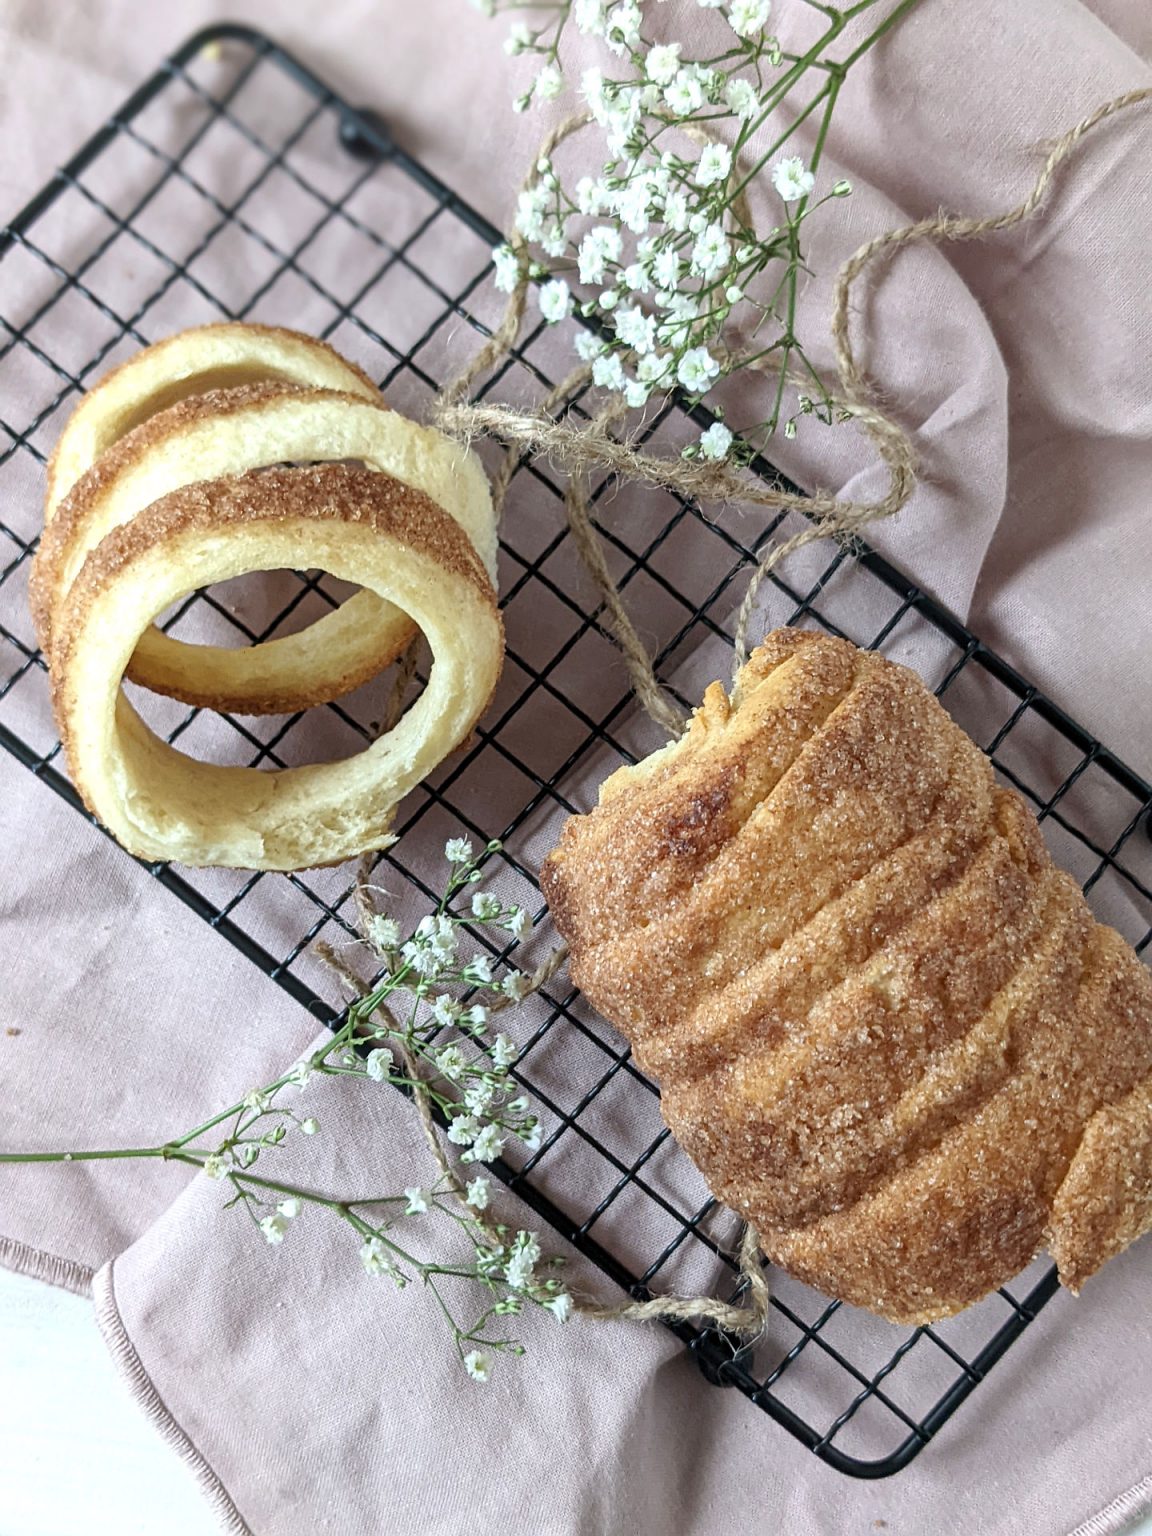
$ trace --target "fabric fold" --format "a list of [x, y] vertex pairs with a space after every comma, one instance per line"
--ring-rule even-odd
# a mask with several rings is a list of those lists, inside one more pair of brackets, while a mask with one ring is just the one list
[[[1112, 1263], [1077, 1302], [1059, 1296], [908, 1470], [880, 1484], [837, 1475], [739, 1394], [707, 1386], [677, 1340], [659, 1328], [523, 1319], [528, 1356], [481, 1387], [467, 1380], [427, 1299], [364, 1276], [350, 1238], [311, 1212], [272, 1250], [210, 1181], [169, 1165], [127, 1163], [0, 1169], [0, 1262], [82, 1293], [93, 1283], [99, 1325], [142, 1410], [194, 1468], [225, 1529], [262, 1536], [528, 1530], [543, 1536], [657, 1536], [773, 1530], [815, 1536], [887, 1530], [891, 1536], [1111, 1536], [1152, 1500], [1146, 1385], [1152, 1371], [1147, 1242]], [[1152, 715], [1147, 487], [1152, 477], [1152, 336], [1146, 300], [1152, 109], [1114, 122], [1067, 165], [1039, 220], [968, 246], [902, 251], [860, 286], [852, 329], [881, 400], [915, 430], [922, 475], [913, 503], [871, 541], [1146, 776]], [[271, 1077], [315, 1038], [316, 1021], [10, 757], [0, 754], [0, 834], [9, 853], [0, 901], [6, 967], [0, 1047], [0, 1147], [123, 1146], [176, 1134]], [[826, 161], [857, 184], [838, 214], [812, 226], [814, 278], [800, 295], [801, 334], [824, 359], [831, 284], [839, 261], [882, 228], [947, 209], [981, 214], [1013, 204], [1030, 185], [1045, 142], [1120, 90], [1151, 82], [1152, 32], [1141, 0], [973, 2], [964, 11], [926, 0], [845, 85]], [[500, 30], [461, 0], [430, 7], [337, 0], [318, 31], [312, 6], [237, 0], [226, 13], [268, 28], [351, 100], [376, 106], [402, 142], [495, 222], [504, 224], [548, 120], [509, 108], [523, 61], [504, 61]], [[8, 70], [4, 198], [14, 210], [188, 31], [223, 14], [223, 0], [186, 0], [177, 14], [133, 0], [108, 0], [97, 20], [79, 0], [15, 10], [0, 23]], [[308, 1144], [310, 1182], [378, 1178], [398, 1189], [427, 1172], [418, 1126], [397, 1094], [313, 1087], [324, 1132]], [[120, 229], [85, 281], [152, 334], [209, 317], [207, 302], [138, 243]], [[0, 309], [80, 374], [107, 333], [75, 296], [36, 318], [59, 278], [23, 250]], [[851, 430], [806, 430], [773, 448], [797, 483], [873, 496], [883, 475]], [[258, 318], [322, 329], [380, 376], [390, 361], [301, 282], [261, 299]], [[538, 1059], [561, 1112], [573, 1110], [614, 1043], [590, 1033], [547, 1036]], [[314, 905], [283, 881], [257, 887], [241, 920], [283, 954], [317, 916]], [[586, 1212], [609, 1190], [568, 1138], [534, 1175], [563, 1209]], [[190, 174], [239, 198], [253, 173], [243, 134], [222, 131], [195, 150]], [[659, 1121], [649, 1093], [598, 1100], [585, 1123], [611, 1147]], [[41, 488], [34, 456], [18, 445], [0, 479], [6, 521], [33, 530]], [[606, 642], [588, 669], [556, 673], [598, 719], [619, 699], [622, 673]], [[411, 293], [383, 283], [364, 300], [382, 334], [416, 341], [427, 321]], [[4, 699], [2, 718], [37, 744], [53, 740], [42, 681], [29, 672]], [[628, 1263], [655, 1251], [641, 1215], [623, 1200], [607, 1209], [602, 1239]], [[669, 664], [690, 697], [729, 668], [725, 647], [706, 637]], [[127, 209], [156, 170], [143, 149], [119, 182], [103, 160], [85, 174], [110, 207]], [[540, 600], [535, 613], [509, 613], [533, 658], [565, 644], [567, 616]], [[239, 309], [272, 268], [230, 246], [213, 269]], [[549, 535], [543, 506], [519, 481], [505, 534], [535, 552]], [[5, 399], [48, 388], [19, 344], [0, 357]], [[438, 811], [411, 835], [412, 863], [425, 873], [456, 828]], [[653, 1184], [678, 1209], [702, 1195], [683, 1163], [652, 1161]], [[153, 205], [149, 239], [180, 255], [188, 204]], [[778, 1389], [806, 1412], [826, 1404], [816, 1348], [809, 1375], [785, 1374]], [[894, 655], [926, 672], [946, 665], [923, 626], [893, 640]], [[64, 218], [37, 231], [51, 258], [75, 264], [89, 248]], [[614, 532], [644, 517], [646, 491], [624, 491], [598, 513]], [[280, 180], [253, 216], [276, 231], [303, 192]], [[607, 763], [590, 752], [565, 782], [565, 794], [586, 805]], [[639, 580], [627, 589], [646, 640], [669, 621]], [[441, 214], [416, 255], [449, 265], [454, 227]], [[464, 781], [469, 806], [494, 822], [510, 810], [499, 790]], [[661, 571], [690, 592], [705, 591], [695, 547]], [[538, 862], [555, 828], [541, 810], [522, 832], [521, 853]], [[1105, 848], [1117, 833], [1105, 785], [1085, 814]], [[538, 691], [518, 751], [553, 731], [547, 701]], [[332, 174], [335, 136], [307, 147], [309, 174]], [[711, 1255], [680, 1278], [703, 1290], [719, 1278]], [[613, 1290], [569, 1252], [579, 1283], [606, 1299]], [[259, 130], [286, 107], [236, 105]], [[754, 538], [752, 515], [717, 508], [716, 518]], [[196, 120], [193, 92], [181, 84], [173, 121]], [[620, 738], [647, 751], [652, 732], [633, 718]], [[59, 411], [32, 438], [44, 452], [61, 424]], [[683, 0], [687, 48], [704, 20]], [[497, 1192], [511, 1220], [533, 1224], [516, 1200]], [[1057, 784], [1071, 764], [1030, 761]], [[796, 9], [779, 0], [772, 18], [786, 33]], [[335, 897], [341, 875], [325, 871], [317, 889]], [[142, 125], [163, 139], [163, 106]], [[530, 688], [513, 666], [502, 687]], [[420, 361], [441, 365], [435, 336]]]

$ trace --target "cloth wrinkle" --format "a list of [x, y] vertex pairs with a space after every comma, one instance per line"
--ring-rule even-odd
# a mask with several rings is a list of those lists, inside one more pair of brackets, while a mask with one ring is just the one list
[[[1114, 1536], [1151, 1497], [1147, 1428], [1149, 1250], [1139, 1244], [1093, 1279], [1080, 1302], [1059, 1296], [906, 1471], [876, 1484], [833, 1472], [738, 1392], [706, 1386], [677, 1338], [656, 1326], [517, 1318], [528, 1357], [500, 1365], [485, 1388], [466, 1380], [428, 1298], [365, 1279], [356, 1253], [321, 1214], [303, 1213], [281, 1248], [268, 1248], [209, 1180], [120, 1163], [90, 1176], [74, 1168], [5, 1170], [0, 1183], [0, 1264], [36, 1249], [89, 1274], [114, 1259], [119, 1369], [199, 1451], [253, 1536], [492, 1533], [527, 1528], [536, 1536], [751, 1536], [770, 1530], [805, 1536]], [[1152, 341], [1147, 312], [1152, 113], [1142, 107], [1108, 126], [1066, 165], [1039, 218], [1023, 230], [898, 254], [866, 280], [846, 316], [863, 370], [884, 408], [910, 429], [920, 466], [914, 503], [863, 534], [1104, 742], [1147, 774], [1152, 698], [1143, 682], [1152, 645], [1146, 491], [1152, 475]], [[157, 1137], [187, 1128], [299, 1057], [317, 1037], [317, 1022], [15, 761], [0, 753], [0, 818], [11, 854], [0, 904], [7, 971], [0, 1048], [4, 1142], [121, 1143], [149, 1117]], [[971, 1], [961, 26], [945, 0], [925, 0], [849, 78], [827, 146], [827, 175], [848, 174], [854, 194], [816, 218], [797, 328], [815, 357], [835, 355], [826, 324], [835, 271], [872, 235], [947, 210], [1006, 208], [1027, 191], [1051, 142], [1103, 100], [1152, 80], [1145, 0]], [[265, 28], [352, 100], [377, 106], [401, 143], [497, 225], [507, 224], [520, 175], [551, 118], [509, 110], [525, 61], [504, 59], [501, 29], [461, 0], [431, 8], [346, 0], [317, 20], [303, 0], [233, 0], [227, 16]], [[187, 33], [224, 13], [223, 0], [186, 0], [177, 14], [133, 0], [108, 0], [99, 17], [77, 0], [0, 17], [11, 90], [2, 107], [9, 151], [0, 178], [9, 213], [22, 204]], [[286, 1172], [306, 1152], [309, 1181], [396, 1188], [431, 1171], [410, 1109], [321, 1079], [304, 1090], [322, 1134], [274, 1152]], [[798, 484], [883, 497], [887, 472], [858, 431], [802, 424], [796, 439], [772, 445], [782, 472]], [[778, 1382], [781, 1400], [826, 1427], [848, 1400], [814, 1339]], [[148, 255], [123, 231], [88, 280], [126, 315], [151, 291]], [[664, 1243], [652, 1212], [622, 1200], [604, 1213], [604, 1242], [638, 1273]], [[537, 1175], [565, 1210], [588, 1210], [602, 1192], [569, 1136]], [[188, 170], [239, 198], [249, 170], [235, 131], [218, 124]], [[81, 294], [39, 321], [34, 339], [78, 368], [90, 355]], [[57, 280], [27, 251], [6, 261], [5, 317], [24, 321]], [[142, 150], [122, 183], [110, 153], [84, 173], [92, 190], [120, 209], [156, 169]], [[275, 946], [300, 913], [259, 885], [236, 912]], [[574, 1103], [588, 1070], [582, 1042], [553, 1033], [549, 1080]], [[384, 337], [411, 321], [396, 269], [366, 298], [366, 316]], [[30, 526], [40, 488], [31, 454], [19, 449], [3, 486], [8, 508]], [[206, 317], [184, 281], [142, 314], [151, 335]], [[390, 204], [351, 204], [387, 238], [406, 230], [405, 178], [386, 174]], [[704, 644], [668, 677], [689, 701], [728, 665]], [[29, 680], [6, 699], [4, 718], [37, 740], [51, 727]], [[309, 295], [295, 311], [274, 288], [256, 316], [319, 330], [330, 318]], [[687, 55], [716, 17], [686, 1], [650, 7], [662, 28], [682, 16]], [[181, 203], [160, 198], [139, 222], [178, 258]], [[922, 1339], [883, 1385], [912, 1406], [931, 1343]], [[630, 1135], [653, 1108], [643, 1096], [590, 1108]], [[605, 756], [588, 752], [563, 787], [576, 804], [592, 798]], [[502, 536], [513, 546], [538, 510], [519, 475]], [[323, 182], [336, 162], [329, 139], [293, 152], [294, 168]], [[545, 1230], [581, 1291], [604, 1295], [605, 1278]], [[67, 265], [86, 247], [65, 220], [40, 227], [42, 240]], [[265, 278], [238, 247], [229, 256], [234, 307]], [[441, 214], [411, 258], [451, 257], [453, 221]], [[353, 324], [332, 335], [379, 377], [386, 366]], [[869, 1404], [843, 1434], [865, 1456], [880, 1428]], [[865, 641], [891, 612], [879, 595], [850, 614]], [[932, 638], [913, 626], [897, 659], [933, 666]], [[744, 534], [769, 510], [716, 507], [707, 514]], [[540, 815], [528, 831], [526, 858], [542, 858], [559, 824]], [[796, 1336], [776, 1320], [758, 1357], [773, 1367]], [[685, 1201], [689, 1175], [655, 1159], [647, 1171]], [[663, 552], [663, 577], [703, 588], [704, 574]], [[270, 189], [252, 214], [275, 238], [283, 199]], [[759, 383], [727, 400], [730, 424], [752, 417]], [[637, 598], [630, 623], [647, 650], [659, 626]], [[503, 1220], [536, 1222], [500, 1188], [492, 1199]], [[400, 375], [390, 387], [400, 409], [428, 409]], [[856, 1336], [845, 1308], [828, 1323], [829, 1342]], [[515, 449], [492, 456], [498, 490], [519, 458]], [[758, 223], [774, 215], [768, 184], [749, 199]], [[264, 104], [256, 89], [235, 111], [260, 126]], [[716, 1281], [712, 1255], [690, 1277], [700, 1293]], [[172, 96], [160, 95], [145, 126], [161, 131]], [[798, 8], [780, 2], [771, 20], [785, 32]], [[435, 338], [418, 361], [440, 380]], [[579, 37], [573, 79], [593, 57]], [[60, 411], [34, 439], [48, 448]], [[450, 366], [467, 355], [462, 322]]]

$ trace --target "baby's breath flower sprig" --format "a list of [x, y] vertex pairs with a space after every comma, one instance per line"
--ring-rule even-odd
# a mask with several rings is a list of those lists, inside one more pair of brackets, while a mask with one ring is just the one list
[[[444, 847], [449, 870], [440, 902], [405, 936], [396, 920], [376, 912], [367, 924], [367, 941], [386, 968], [373, 987], [349, 1006], [343, 1025], [321, 1047], [193, 1129], [154, 1146], [54, 1153], [0, 1153], [0, 1162], [75, 1162], [150, 1157], [189, 1165], [228, 1190], [225, 1208], [242, 1208], [267, 1244], [279, 1248], [289, 1237], [296, 1219], [309, 1207], [326, 1211], [350, 1227], [365, 1274], [390, 1278], [400, 1290], [418, 1278], [432, 1294], [451, 1331], [462, 1366], [476, 1381], [487, 1381], [494, 1355], [523, 1353], [518, 1340], [505, 1336], [507, 1320], [534, 1306], [565, 1322], [575, 1304], [552, 1270], [563, 1261], [543, 1258], [537, 1236], [528, 1230], [512, 1231], [489, 1216], [491, 1185], [481, 1166], [498, 1158], [512, 1139], [531, 1153], [542, 1143], [542, 1123], [509, 1075], [519, 1053], [511, 1038], [493, 1026], [494, 1015], [524, 998], [532, 982], [504, 961], [503, 952], [529, 935], [533, 921], [526, 909], [482, 888], [482, 862], [501, 846], [490, 841], [477, 857], [467, 838], [452, 838]], [[350, 1200], [306, 1187], [266, 1166], [267, 1156], [294, 1135], [313, 1136], [322, 1130], [316, 1117], [299, 1111], [299, 1094], [319, 1077], [350, 1077], [406, 1089], [439, 1114], [464, 1169], [462, 1178], [440, 1150], [438, 1176], [430, 1186], [409, 1184], [400, 1191]], [[417, 1253], [413, 1238], [432, 1223], [449, 1224], [466, 1242], [472, 1256], [452, 1261]], [[445, 1281], [468, 1282], [482, 1293], [481, 1309], [472, 1320], [458, 1321]], [[482, 928], [498, 935], [498, 959], [467, 942]]]
[[[749, 368], [777, 376], [769, 415], [734, 432], [721, 419], [684, 450], [685, 458], [749, 462], [779, 427], [791, 438], [802, 415], [830, 424], [845, 417], [797, 334], [797, 295], [805, 261], [806, 223], [823, 205], [852, 193], [846, 179], [820, 185], [820, 167], [836, 102], [849, 70], [917, 1], [899, 0], [850, 53], [835, 47], [849, 23], [881, 2], [864, 0], [845, 7], [795, 0], [819, 12], [827, 23], [818, 39], [801, 55], [788, 51], [767, 30], [772, 0], [697, 0], [700, 8], [717, 12], [715, 52], [692, 60], [679, 42], [655, 42], [645, 35], [644, 0], [569, 0], [537, 5], [518, 0], [481, 0], [484, 14], [518, 13], [504, 47], [515, 58], [530, 57], [536, 77], [513, 101], [518, 112], [561, 95], [565, 85], [560, 45], [568, 28], [601, 42], [607, 57], [582, 72], [579, 92], [588, 120], [603, 132], [607, 153], [598, 176], [583, 175], [569, 188], [552, 158], [543, 155], [517, 204], [514, 241], [493, 252], [496, 286], [509, 294], [528, 278], [537, 279], [540, 316], [553, 325], [576, 311], [596, 326], [578, 333], [574, 343], [596, 386], [618, 395], [626, 408], [643, 408], [651, 397], [678, 388], [694, 406], [725, 378]], [[747, 190], [763, 172], [770, 177], [776, 205], [770, 230], [753, 227]], [[788, 152], [793, 134], [811, 118], [818, 124], [809, 153]], [[790, 382], [802, 391], [795, 410], [785, 407]], [[778, 134], [770, 127], [781, 108], [785, 119]]]

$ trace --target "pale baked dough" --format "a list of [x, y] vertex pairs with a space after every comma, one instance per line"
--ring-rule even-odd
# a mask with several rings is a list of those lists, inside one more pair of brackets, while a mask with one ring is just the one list
[[1017, 793], [996, 786], [989, 762], [912, 672], [834, 638], [784, 629], [769, 636], [742, 671], [732, 700], [714, 683], [684, 738], [606, 780], [593, 813], [570, 819], [541, 876], [557, 928], [571, 946], [571, 974], [591, 1003], [628, 1036], [640, 1065], [661, 1079], [663, 1116], [720, 1198], [755, 1222], [767, 1256], [821, 1290], [908, 1325], [946, 1317], [1012, 1278], [1046, 1245], [1072, 1290], [1152, 1224], [1152, 976], [1117, 933], [1094, 922], [1076, 882], [1053, 866], [1035, 819]]
[[[495, 575], [496, 529], [488, 481], [476, 456], [460, 444], [375, 402], [346, 393], [265, 383], [209, 392], [168, 407], [120, 438], [76, 483], [43, 533], [29, 587], [33, 618], [43, 651], [53, 661], [55, 616], [88, 555], [112, 529], [132, 520], [154, 501], [180, 486], [285, 461], [358, 460], [421, 491], [451, 515], [468, 534], [492, 579]], [[192, 704], [247, 714], [290, 712], [341, 696], [386, 668], [416, 632], [413, 617], [367, 591], [356, 594], [312, 625], [288, 636], [241, 648], [187, 644], [152, 626], [142, 635], [127, 672], [131, 680]], [[301, 552], [285, 562], [297, 569], [308, 565]]]
[[[122, 845], [142, 858], [270, 870], [289, 870], [341, 861], [386, 843], [394, 805], [469, 734], [497, 682], [503, 655], [502, 625], [489, 575], [461, 528], [427, 497], [386, 475], [340, 465], [276, 470], [183, 487], [160, 498], [131, 522], [111, 531], [88, 557], [59, 612], [52, 679], [55, 712], [72, 777], [86, 804]], [[150, 732], [119, 687], [139, 635], [161, 609], [199, 587], [241, 574], [301, 563], [359, 583], [412, 616], [429, 642], [434, 662], [424, 691], [391, 732], [346, 761], [275, 770], [218, 766], [192, 760]]]
[[69, 419], [48, 463], [44, 521], [50, 522], [61, 500], [101, 454], [127, 433], [161, 411], [189, 397], [213, 389], [263, 382], [280, 382], [346, 391], [379, 404], [380, 393], [364, 372], [319, 339], [295, 331], [248, 322], [223, 322], [187, 329], [142, 349], [109, 373], [82, 397]]

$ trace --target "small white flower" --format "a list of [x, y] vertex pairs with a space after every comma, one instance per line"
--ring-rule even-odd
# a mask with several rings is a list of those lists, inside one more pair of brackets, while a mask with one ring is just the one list
[[747, 38], [762, 30], [767, 21], [771, 8], [771, 0], [731, 0], [728, 13], [729, 24], [739, 37]]
[[625, 0], [625, 3], [616, 4], [609, 13], [604, 36], [612, 51], [622, 56], [639, 42], [640, 30], [642, 19], [640, 6], [632, 0]]
[[278, 1212], [266, 1216], [260, 1220], [259, 1227], [269, 1245], [275, 1246], [281, 1244], [288, 1229], [289, 1222], [286, 1217]]
[[515, 57], [522, 53], [531, 45], [532, 35], [528, 27], [522, 23], [514, 23], [511, 27], [508, 35], [503, 44], [504, 51], [510, 56]]
[[645, 267], [638, 261], [627, 266], [619, 275], [617, 281], [628, 290], [634, 293], [648, 293], [651, 288], [651, 279]]
[[464, 1092], [464, 1105], [469, 1112], [476, 1115], [484, 1115], [490, 1109], [495, 1091], [494, 1085], [482, 1077], [471, 1083]]
[[227, 1177], [230, 1164], [227, 1154], [213, 1154], [208, 1155], [204, 1160], [203, 1171], [206, 1176], [214, 1180], [221, 1180]]
[[534, 94], [541, 100], [550, 100], [559, 95], [563, 88], [563, 79], [560, 70], [554, 65], [546, 65], [538, 74], [535, 80], [533, 88]]
[[648, 386], [638, 380], [631, 379], [627, 382], [624, 392], [625, 403], [631, 408], [638, 409], [644, 407], [649, 399], [650, 393]]
[[490, 1182], [486, 1177], [480, 1176], [468, 1182], [466, 1189], [466, 1203], [475, 1210], [482, 1211], [488, 1208], [490, 1200]]
[[502, 909], [502, 905], [498, 897], [489, 892], [479, 891], [472, 896], [471, 909], [474, 917], [480, 921], [490, 921], [499, 916]]
[[515, 1044], [506, 1034], [500, 1033], [496, 1038], [492, 1045], [490, 1052], [491, 1058], [498, 1069], [505, 1070], [516, 1060], [519, 1053]]
[[366, 1075], [374, 1081], [379, 1082], [387, 1080], [389, 1072], [394, 1064], [394, 1057], [392, 1051], [385, 1047], [380, 1047], [371, 1051], [366, 1058], [365, 1069]]
[[760, 105], [759, 98], [753, 85], [747, 80], [740, 78], [732, 78], [725, 84], [724, 97], [729, 108], [740, 120], [750, 120], [757, 115]]
[[515, 1254], [505, 1267], [505, 1276], [508, 1283], [514, 1290], [526, 1290], [531, 1283], [532, 1277], [532, 1264], [520, 1261]]
[[688, 349], [681, 358], [678, 365], [677, 376], [682, 387], [694, 394], [700, 394], [708, 389], [712, 381], [720, 371], [720, 365], [705, 346]]
[[614, 290], [606, 290], [599, 295], [598, 304], [605, 311], [610, 311], [614, 309], [619, 301], [619, 294]]
[[590, 362], [604, 353], [607, 345], [592, 331], [581, 330], [576, 336], [574, 342], [574, 349], [579, 357], [586, 362]]
[[622, 363], [617, 353], [599, 355], [592, 363], [592, 380], [598, 387], [621, 391], [627, 386]]
[[525, 908], [517, 907], [511, 912], [504, 925], [517, 940], [522, 942], [532, 930], [533, 924], [532, 917]]
[[309, 1117], [300, 1122], [300, 1129], [303, 1134], [311, 1136], [316, 1134], [320, 1128], [319, 1123], [314, 1117]]
[[706, 278], [714, 276], [727, 266], [731, 257], [731, 245], [720, 224], [713, 224], [704, 228], [697, 237], [692, 249], [691, 264], [693, 271]]
[[589, 109], [598, 122], [602, 122], [608, 110], [609, 88], [601, 70], [597, 67], [590, 67], [583, 72], [581, 79], [581, 90]]
[[602, 280], [607, 262], [617, 260], [623, 247], [620, 232], [612, 226], [597, 226], [584, 235], [578, 251], [579, 280], [584, 283], [596, 283]]
[[491, 255], [494, 267], [494, 284], [499, 291], [509, 293], [515, 290], [520, 274], [520, 262], [514, 251], [506, 245], [495, 248]]
[[286, 1075], [287, 1081], [300, 1088], [305, 1087], [314, 1074], [314, 1069], [310, 1058], [302, 1058], [291, 1067]]
[[440, 1025], [447, 1027], [456, 1023], [462, 1015], [462, 1006], [457, 1000], [446, 994], [442, 994], [436, 998], [432, 1006], [432, 1015]]
[[573, 1299], [567, 1292], [561, 1292], [543, 1304], [545, 1309], [549, 1311], [562, 1323], [567, 1322], [573, 1313]]
[[374, 1236], [367, 1239], [360, 1248], [359, 1253], [364, 1270], [369, 1276], [376, 1276], [386, 1272], [391, 1268], [385, 1245], [379, 1237]]
[[486, 985], [492, 982], [492, 975], [491, 960], [487, 954], [476, 954], [464, 967], [461, 974], [468, 981]]
[[454, 1081], [458, 1080], [466, 1068], [467, 1063], [459, 1047], [451, 1043], [433, 1054], [433, 1058], [439, 1071], [448, 1079]]
[[373, 914], [366, 923], [366, 936], [374, 947], [380, 951], [393, 951], [400, 942], [401, 932], [399, 922], [382, 914]]
[[452, 920], [442, 915], [427, 915], [419, 921], [413, 939], [401, 946], [401, 956], [419, 975], [432, 981], [456, 960], [457, 939]]
[[698, 110], [703, 103], [704, 95], [700, 81], [696, 73], [682, 68], [665, 88], [664, 99], [671, 111], [680, 117], [686, 117]]
[[406, 1215], [425, 1214], [428, 1209], [426, 1193], [421, 1187], [408, 1187], [403, 1191], [406, 1202]]
[[678, 251], [671, 246], [657, 253], [653, 263], [653, 274], [659, 286], [666, 289], [676, 288], [680, 275], [680, 259]]
[[740, 302], [744, 296], [743, 290], [738, 284], [732, 284], [725, 289], [725, 299], [728, 304], [734, 305]]
[[464, 1358], [463, 1364], [468, 1375], [474, 1380], [481, 1383], [485, 1383], [489, 1380], [491, 1365], [489, 1357], [477, 1351], [470, 1351]]
[[553, 258], [558, 258], [566, 253], [568, 245], [568, 237], [564, 226], [560, 223], [555, 222], [546, 229], [540, 240], [543, 249], [547, 255]]
[[301, 1207], [298, 1199], [294, 1197], [289, 1197], [279, 1203], [277, 1207], [278, 1212], [286, 1219], [291, 1220], [295, 1218], [299, 1213]]
[[430, 914], [420, 919], [415, 932], [417, 939], [433, 947], [442, 949], [450, 955], [454, 953], [456, 942], [454, 926], [451, 918], [442, 914]]
[[574, 200], [579, 211], [586, 215], [595, 215], [603, 211], [607, 206], [607, 189], [600, 183], [587, 176], [583, 176], [577, 181], [574, 191]]
[[539, 1120], [535, 1120], [529, 1129], [519, 1137], [525, 1148], [530, 1152], [538, 1151], [543, 1142], [543, 1127]]
[[262, 1089], [249, 1091], [242, 1100], [243, 1107], [253, 1111], [263, 1111], [267, 1109], [269, 1104], [269, 1098], [267, 1092]]
[[448, 862], [453, 865], [469, 865], [473, 862], [474, 850], [470, 839], [463, 837], [449, 839], [445, 844], [444, 855]]
[[606, 142], [611, 152], [619, 157], [624, 153], [639, 123], [643, 108], [643, 91], [633, 90], [627, 96], [618, 91], [611, 108], [606, 112], [604, 120]]
[[772, 180], [777, 191], [786, 204], [806, 197], [815, 185], [815, 176], [806, 168], [800, 156], [790, 156], [778, 160], [772, 170]]
[[532, 990], [531, 978], [518, 971], [510, 971], [503, 978], [500, 984], [500, 991], [507, 997], [516, 1003], [524, 999]]
[[436, 951], [410, 941], [401, 948], [401, 955], [404, 961], [412, 967], [418, 975], [427, 980], [436, 980], [445, 968], [445, 962]]
[[636, 306], [622, 306], [614, 318], [615, 333], [623, 343], [642, 354], [653, 350], [655, 343], [655, 319]]
[[522, 190], [518, 196], [515, 220], [516, 227], [526, 239], [536, 239], [542, 234], [544, 227], [544, 220], [551, 201], [550, 189], [541, 184]]
[[690, 214], [687, 197], [684, 192], [678, 190], [669, 194], [665, 202], [664, 213], [664, 221], [667, 227], [676, 232], [682, 232], [688, 228]]
[[699, 186], [708, 186], [725, 181], [731, 169], [732, 157], [730, 149], [723, 144], [710, 144], [703, 151], [697, 163], [695, 179]]
[[504, 1266], [507, 1283], [515, 1290], [525, 1290], [531, 1284], [535, 1266], [541, 1256], [541, 1250], [535, 1235], [526, 1231], [519, 1231], [511, 1246], [510, 1256]]
[[567, 318], [572, 312], [572, 296], [567, 282], [560, 277], [543, 284], [538, 293], [538, 303], [542, 317], [549, 323], [557, 323]]
[[712, 460], [721, 460], [727, 456], [733, 440], [733, 433], [721, 422], [715, 422], [700, 437], [700, 449], [703, 457]]
[[670, 374], [672, 366], [672, 359], [670, 354], [663, 354], [652, 352], [641, 358], [637, 367], [638, 378], [647, 385], [654, 385], [665, 379]]
[[498, 1157], [504, 1148], [505, 1139], [496, 1125], [488, 1124], [480, 1131], [468, 1152], [462, 1155], [464, 1160], [488, 1162]]
[[619, 220], [634, 234], [643, 235], [651, 222], [654, 189], [646, 177], [638, 175], [627, 188], [615, 196], [614, 203]]
[[645, 71], [648, 79], [661, 85], [667, 85], [674, 79], [680, 67], [681, 44], [677, 44], [655, 45], [648, 52], [645, 63]]
[[449, 1141], [453, 1144], [468, 1147], [474, 1142], [480, 1131], [479, 1124], [473, 1115], [458, 1115], [452, 1119], [446, 1133]]
[[652, 113], [659, 108], [661, 101], [661, 90], [659, 86], [653, 83], [649, 82], [639, 90], [638, 95], [641, 107], [644, 112]]
[[572, 11], [573, 18], [579, 31], [585, 34], [602, 35], [605, 27], [607, 6], [606, 0], [575, 0]]
[[460, 1021], [462, 1025], [474, 1031], [482, 1031], [489, 1021], [490, 1017], [490, 1010], [482, 1004], [474, 1004], [461, 1015]]

